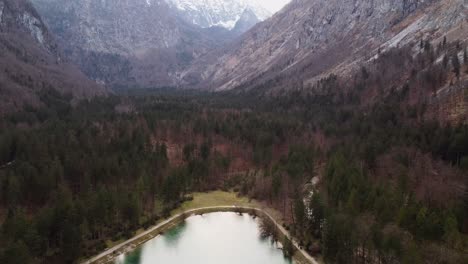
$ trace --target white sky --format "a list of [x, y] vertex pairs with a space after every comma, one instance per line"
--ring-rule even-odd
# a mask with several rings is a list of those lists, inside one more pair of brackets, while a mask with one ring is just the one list
[[275, 13], [285, 6], [285, 5], [291, 1], [292, 0], [258, 0], [256, 1], [266, 9], [273, 13]]

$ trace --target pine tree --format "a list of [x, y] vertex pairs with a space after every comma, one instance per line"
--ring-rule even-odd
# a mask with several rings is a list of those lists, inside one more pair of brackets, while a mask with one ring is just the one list
[[283, 252], [286, 257], [291, 258], [294, 254], [295, 249], [293, 244], [291, 240], [286, 236], [285, 235], [283, 242]]
[[310, 219], [310, 228], [311, 226], [313, 232], [316, 233], [320, 232], [325, 215], [325, 206], [319, 193], [318, 192], [314, 192], [309, 206], [312, 211], [312, 215]]
[[296, 227], [300, 230], [303, 228], [306, 218], [305, 212], [305, 208], [304, 203], [302, 197], [298, 195], [295, 200], [294, 205], [294, 211], [296, 223]]
[[432, 46], [430, 42], [431, 41], [426, 40], [428, 41], [424, 42], [424, 48], [425, 52], [430, 52], [432, 48]]
[[26, 263], [31, 263], [32, 259], [31, 258], [30, 253], [26, 245], [21, 241], [14, 243], [5, 247], [2, 253], [4, 254], [0, 254], [0, 262], [6, 264], [21, 263], [28, 264]]
[[69, 221], [66, 221], [63, 228], [62, 246], [61, 246], [63, 257], [68, 263], [71, 263], [79, 257], [81, 253], [81, 241], [82, 235], [81, 235], [79, 227]]
[[449, 61], [447, 55], [445, 54], [443, 58], [442, 64], [443, 64], [444, 69], [447, 69], [448, 63]]
[[204, 142], [200, 147], [200, 154], [203, 160], [207, 160], [209, 158], [211, 150], [211, 144], [208, 142]]

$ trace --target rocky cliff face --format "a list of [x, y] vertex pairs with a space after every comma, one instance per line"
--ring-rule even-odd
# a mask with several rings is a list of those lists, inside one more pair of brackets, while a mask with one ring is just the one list
[[[335, 71], [345, 71], [360, 62], [367, 60], [382, 50], [420, 40], [422, 38], [436, 40], [453, 31], [457, 32], [459, 38], [466, 40], [467, 3], [463, 0], [310, 0], [294, 0], [284, 9], [265, 22], [258, 25], [248, 32], [238, 41], [227, 48], [202, 58], [189, 69], [181, 74], [181, 84], [205, 87], [215, 90], [226, 90], [238, 87], [248, 88], [280, 77], [291, 76], [306, 83], [322, 75]], [[461, 27], [465, 29], [456, 31]]]
[[176, 45], [181, 38], [184, 30], [171, 15], [164, 1], [152, 0], [154, 1], [140, 0], [128, 1], [124, 0], [110, 1], [101, 1], [87, 0], [73, 1], [51, 0], [33, 0], [36, 6], [53, 32], [64, 42], [71, 43], [83, 49], [98, 52], [105, 52], [125, 55], [133, 54], [135, 50], [147, 49], [151, 46], [158, 48], [166, 48]]
[[0, 0], [0, 101], [0, 114], [16, 110], [27, 104], [35, 106], [41, 104], [36, 92], [42, 90], [53, 89], [79, 97], [87, 97], [104, 93], [103, 88], [90, 81], [76, 68], [65, 62], [61, 57], [60, 51], [56, 43], [33, 6], [26, 0]]
[[252, 9], [246, 8], [236, 23], [235, 27], [231, 30], [234, 32], [238, 33], [239, 35], [243, 33], [248, 31], [250, 29], [255, 25], [261, 21]]
[[2, 0], [0, 3], [0, 29], [2, 33], [17, 33], [22, 32], [31, 36], [37, 44], [45, 48], [50, 52], [55, 52], [55, 47], [53, 47], [52, 40], [46, 28], [34, 8], [27, 1], [12, 1]]
[[173, 8], [169, 6], [165, 0], [116, 0], [110, 1], [78, 0], [74, 1], [52, 0], [32, 0], [50, 28], [66, 51], [66, 56], [79, 65], [84, 72], [93, 79], [111, 85], [150, 87], [171, 86], [175, 84], [177, 72], [186, 67], [196, 58], [221, 44], [219, 37], [225, 37], [221, 34], [214, 34], [210, 31], [186, 22]]
[[230, 30], [234, 29], [247, 10], [256, 17], [255, 21], [250, 20], [248, 26], [247, 26], [245, 18], [242, 23], [244, 31], [242, 33], [249, 29], [259, 21], [262, 21], [271, 16], [270, 12], [254, 1], [238, 0], [166, 0], [181, 16], [185, 20], [189, 23], [192, 23], [203, 28], [218, 27], [222, 27]]

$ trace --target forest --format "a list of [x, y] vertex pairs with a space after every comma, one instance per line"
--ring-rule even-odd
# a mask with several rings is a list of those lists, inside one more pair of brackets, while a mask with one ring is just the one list
[[[463, 50], [455, 43], [443, 43], [435, 49], [421, 40], [420, 55], [414, 59], [406, 48], [387, 51], [369, 67], [362, 67], [351, 82], [335, 75], [322, 79], [313, 87], [264, 93], [264, 89], [214, 93], [174, 89], [131, 90], [74, 104], [71, 96], [51, 90], [42, 90], [40, 96], [43, 107], [25, 107], [22, 111], [3, 117], [0, 122], [0, 263], [74, 263], [105, 250], [107, 240], [115, 241], [131, 237], [141, 227], [148, 227], [166, 217], [195, 191], [228, 190], [265, 202], [282, 213], [289, 221], [286, 227], [312, 256], [321, 256], [328, 263], [468, 263], [468, 125], [433, 114], [437, 106], [430, 84], [451, 82], [454, 86], [461, 75], [466, 74], [466, 55], [462, 61], [449, 54]], [[413, 72], [407, 82], [399, 88], [384, 86], [401, 71]], [[443, 63], [436, 64], [434, 58], [445, 53]]]

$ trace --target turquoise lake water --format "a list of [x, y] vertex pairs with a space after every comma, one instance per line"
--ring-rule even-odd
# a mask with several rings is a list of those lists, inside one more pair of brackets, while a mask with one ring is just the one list
[[293, 262], [283, 256], [283, 252], [276, 245], [271, 243], [270, 239], [262, 239], [259, 233], [258, 220], [247, 214], [239, 215], [235, 213], [219, 212], [221, 213], [211, 213], [200, 216], [192, 216], [179, 225], [163, 234], [147, 242], [140, 248], [129, 254], [120, 256], [115, 262], [115, 264], [226, 264], [292, 264]]

